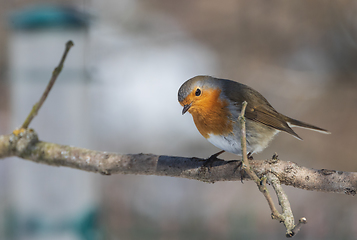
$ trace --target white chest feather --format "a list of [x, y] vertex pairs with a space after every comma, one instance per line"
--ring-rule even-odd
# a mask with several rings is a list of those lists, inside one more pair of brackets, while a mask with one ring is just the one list
[[239, 141], [231, 135], [226, 136], [222, 136], [211, 134], [209, 134], [209, 138], [206, 139], [215, 146], [227, 152], [233, 153], [239, 155], [241, 155], [241, 142]]

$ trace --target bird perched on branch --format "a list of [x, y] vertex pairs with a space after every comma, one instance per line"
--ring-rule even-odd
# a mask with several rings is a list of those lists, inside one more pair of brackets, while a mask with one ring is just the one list
[[288, 117], [276, 111], [260, 93], [246, 85], [233, 81], [224, 79], [220, 79], [209, 76], [196, 76], [183, 83], [178, 92], [178, 101], [183, 106], [182, 115], [188, 111], [192, 116], [195, 124], [199, 132], [210, 142], [217, 147], [225, 151], [236, 154], [241, 155], [241, 131], [238, 119], [244, 100], [248, 103], [245, 113], [246, 125], [246, 132], [247, 152], [251, 154], [260, 152], [265, 149], [276, 134], [281, 131], [290, 134], [298, 139], [303, 140], [294, 131], [291, 127], [300, 127], [328, 134], [327, 130]]

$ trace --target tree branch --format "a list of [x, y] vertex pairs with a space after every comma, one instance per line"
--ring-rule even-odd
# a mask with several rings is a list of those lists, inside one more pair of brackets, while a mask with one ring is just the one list
[[[240, 181], [241, 177], [246, 180], [250, 180], [249, 176], [245, 174], [241, 175], [240, 171], [235, 170], [240, 161], [215, 161], [209, 171], [200, 171], [206, 159], [148, 154], [121, 154], [97, 151], [40, 141], [38, 139], [37, 135], [33, 130], [29, 129], [24, 131], [17, 135], [13, 134], [5, 135], [0, 136], [0, 160], [7, 157], [16, 156], [28, 160], [43, 164], [67, 167], [108, 175], [113, 174], [127, 174], [150, 175], [178, 177], [198, 180], [203, 182], [230, 181]], [[277, 160], [250, 160], [251, 167], [259, 178], [269, 173], [274, 174], [282, 184], [302, 189], [314, 191], [342, 193], [349, 195], [355, 195], [357, 190], [357, 173], [353, 172], [346, 172], [323, 169], [319, 170], [300, 166], [293, 162]]]

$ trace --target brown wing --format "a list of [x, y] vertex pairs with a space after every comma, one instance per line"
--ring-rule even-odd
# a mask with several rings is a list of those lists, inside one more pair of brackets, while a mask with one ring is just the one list
[[279, 113], [272, 108], [268, 108], [265, 106], [259, 105], [261, 106], [253, 106], [249, 108], [248, 109], [249, 102], [248, 102], [246, 114], [245, 113], [246, 118], [253, 121], [258, 122], [278, 130], [287, 132], [288, 133], [298, 138], [299, 139], [301, 139], [289, 126], [283, 118], [280, 113]]
[[228, 93], [227, 96], [230, 99], [235, 102], [239, 109], [243, 101], [247, 101], [248, 104], [246, 110], [245, 117], [250, 120], [261, 123], [265, 125], [281, 131], [284, 131], [300, 139], [301, 139], [289, 126], [285, 120], [283, 115], [277, 112], [270, 104], [260, 93], [246, 85], [236, 82], [228, 80], [223, 80], [222, 83], [225, 89], [225, 93]]

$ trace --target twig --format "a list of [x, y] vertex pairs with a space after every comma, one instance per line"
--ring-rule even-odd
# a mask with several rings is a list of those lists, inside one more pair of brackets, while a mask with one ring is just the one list
[[242, 104], [242, 107], [241, 112], [238, 118], [239, 122], [240, 120], [241, 130], [241, 139], [242, 159], [242, 169], [248, 174], [250, 178], [258, 184], [259, 184], [260, 180], [257, 176], [251, 169], [250, 164], [248, 160], [247, 154], [246, 139], [246, 133], [245, 118], [244, 116], [247, 103], [245, 100]]
[[[272, 173], [268, 173], [260, 179], [257, 175], [252, 169], [249, 162], [247, 155], [246, 140], [246, 131], [245, 120], [244, 116], [247, 103], [245, 100], [242, 104], [242, 108], [238, 120], [240, 121], [241, 129], [241, 135], [242, 161], [242, 168], [257, 185], [258, 188], [262, 193], [266, 199], [271, 210], [271, 214], [272, 218], [284, 223], [287, 230], [286, 235], [288, 237], [292, 237], [300, 230], [301, 226], [298, 227], [295, 232], [293, 231], [296, 227], [294, 223], [294, 217], [287, 196], [281, 187], [279, 179]], [[281, 215], [277, 210], [268, 190], [266, 184], [267, 180], [272, 184], [278, 198], [279, 204], [282, 208], [283, 213]]]
[[72, 41], [68, 41], [66, 44], [65, 50], [59, 64], [54, 70], [52, 73], [52, 76], [42, 96], [39, 101], [33, 107], [31, 111], [21, 127], [23, 129], [27, 129], [29, 125], [33, 119], [38, 113], [39, 110], [46, 99], [48, 95], [58, 76], [62, 70], [64, 62], [69, 51], [73, 45], [74, 45]]
[[280, 215], [280, 219], [279, 220], [283, 222], [287, 230], [286, 235], [287, 237], [291, 237], [295, 235], [296, 234], [293, 230], [295, 227], [294, 217], [291, 208], [290, 203], [286, 194], [282, 188], [282, 187], [279, 180], [274, 174], [268, 172], [267, 177], [269, 181], [272, 185], [275, 191], [278, 198], [279, 205], [281, 206], [282, 210], [282, 214], [278, 214]]
[[[299, 232], [302, 226], [302, 225], [307, 223], [307, 219], [304, 217], [303, 217], [299, 219], [299, 222], [292, 231], [295, 235]], [[288, 235], [287, 237], [289, 237]]]
[[290, 203], [286, 194], [283, 189], [279, 180], [274, 174], [268, 172], [267, 176], [275, 191], [278, 198], [279, 205], [280, 205], [282, 209], [282, 213], [281, 215], [283, 219], [283, 222], [287, 230], [286, 233], [286, 237], [292, 237], [297, 234], [300, 230], [302, 226], [302, 225], [307, 223], [307, 221], [305, 217], [299, 218], [299, 222], [296, 226], [294, 222], [294, 217], [291, 208]]
[[242, 164], [242, 168], [257, 185], [259, 189], [263, 194], [267, 201], [272, 213], [272, 218], [278, 219], [281, 221], [283, 221], [280, 214], [279, 214], [269, 193], [266, 186], [266, 176], [261, 179], [258, 177], [254, 171], [252, 171], [247, 155], [246, 140], [246, 131], [245, 118], [244, 116], [247, 103], [245, 100], [242, 104], [242, 107], [241, 112], [238, 119], [240, 121], [241, 129], [241, 137], [242, 159], [243, 157]]

